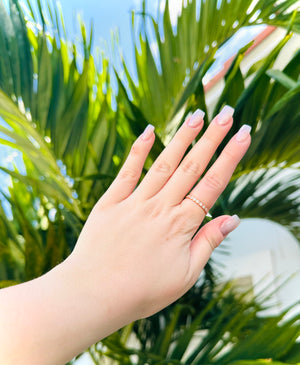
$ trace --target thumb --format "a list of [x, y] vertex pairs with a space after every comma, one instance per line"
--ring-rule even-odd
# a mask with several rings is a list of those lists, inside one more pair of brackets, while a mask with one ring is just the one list
[[193, 239], [191, 245], [191, 271], [197, 275], [200, 275], [200, 273], [210, 257], [214, 249], [219, 246], [226, 236], [235, 229], [239, 225], [240, 221], [239, 217], [236, 215], [231, 216], [225, 215], [216, 218], [211, 221], [202, 227]]

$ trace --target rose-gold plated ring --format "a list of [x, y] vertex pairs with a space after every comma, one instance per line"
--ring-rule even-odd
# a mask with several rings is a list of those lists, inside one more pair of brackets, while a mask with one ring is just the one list
[[198, 199], [189, 194], [185, 197], [191, 200], [199, 206], [205, 213], [207, 215], [209, 211], [207, 207], [205, 206], [203, 202], [202, 202]]

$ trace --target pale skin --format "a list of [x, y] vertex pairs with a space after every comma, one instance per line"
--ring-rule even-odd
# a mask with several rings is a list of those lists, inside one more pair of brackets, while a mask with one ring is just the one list
[[238, 217], [222, 216], [214, 219], [205, 225], [196, 233], [205, 216], [204, 210], [191, 200], [185, 198], [188, 193], [197, 198], [210, 209], [228, 183], [234, 170], [250, 145], [250, 128], [245, 126], [231, 139], [207, 173], [203, 177], [203, 172], [215, 151], [232, 126], [232, 108], [226, 106], [221, 113], [212, 121], [202, 137], [182, 160], [185, 151], [203, 127], [203, 113], [199, 110], [186, 120], [173, 139], [157, 159], [141, 183], [137, 186], [145, 160], [154, 142], [155, 136], [152, 126], [148, 126], [145, 131], [134, 143], [127, 159], [111, 186], [94, 207], [83, 229], [73, 252], [65, 261], [40, 278], [0, 291], [0, 363], [8, 365], [57, 365], [64, 364], [86, 348], [132, 321], [152, 315], [177, 299], [193, 286], [213, 251], [232, 230], [236, 228], [239, 222]]

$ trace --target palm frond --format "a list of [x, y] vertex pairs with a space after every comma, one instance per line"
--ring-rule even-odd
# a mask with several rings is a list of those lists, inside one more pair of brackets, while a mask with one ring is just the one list
[[300, 203], [299, 191], [300, 175], [298, 169], [286, 169], [272, 168], [270, 169], [260, 169], [256, 171], [243, 171], [242, 176], [234, 178], [227, 187], [215, 206], [212, 211], [213, 216], [217, 216], [221, 214], [237, 214], [244, 218], [257, 217], [272, 220], [283, 225], [287, 228], [300, 240], [300, 229], [299, 222], [300, 216], [299, 201]]
[[[9, 170], [3, 167], [0, 168], [5, 172], [29, 185], [36, 185], [46, 193], [54, 198], [60, 196], [61, 203], [76, 213], [78, 217], [83, 218], [83, 214], [77, 201], [74, 199], [72, 191], [65, 178], [62, 174], [58, 166], [54, 156], [42, 137], [36, 130], [30, 121], [28, 121], [25, 115], [21, 113], [15, 104], [0, 90], [0, 113], [5, 119], [7, 125], [0, 125], [0, 131], [6, 135], [9, 139], [1, 138], [1, 143], [18, 149], [24, 153], [28, 167], [33, 164], [35, 167], [35, 177], [33, 168], [31, 171], [31, 176], [26, 175], [22, 175], [16, 171]], [[44, 180], [39, 179], [44, 175]]]
[[[10, 206], [4, 209], [0, 203], [0, 223], [2, 227], [0, 241], [0, 265], [1, 277], [0, 286], [3, 287], [32, 279], [43, 274], [59, 263], [68, 256], [76, 241], [77, 235], [64, 213], [62, 206], [46, 199], [38, 191], [33, 185], [31, 188], [25, 186], [22, 181], [17, 180], [13, 178], [9, 191], [9, 195], [2, 192], [2, 194]], [[11, 218], [8, 217], [7, 211], [9, 208]]]
[[[252, 169], [281, 166], [289, 167], [298, 162], [300, 153], [298, 138], [300, 130], [299, 117], [300, 119], [299, 99], [300, 93], [299, 80], [300, 72], [299, 63], [300, 51], [299, 49], [281, 73], [279, 79], [279, 72], [268, 67], [267, 62], [264, 67], [259, 69], [252, 82], [243, 92], [237, 102], [234, 120], [237, 127], [245, 123], [251, 124], [254, 130], [253, 139], [251, 146], [247, 154], [243, 160], [242, 167], [244, 170]], [[287, 78], [289, 81], [289, 86], [287, 89]], [[272, 59], [272, 53], [268, 58]], [[273, 56], [273, 62], [275, 61], [274, 54]]]
[[[168, 124], [179, 111], [190, 95], [194, 93], [199, 83], [196, 76], [205, 64], [209, 64], [217, 49], [223, 44], [241, 27], [258, 24], [269, 24], [290, 27], [290, 21], [293, 14], [292, 6], [297, 1], [285, 1], [278, 4], [273, 1], [260, 0], [253, 6], [253, 1], [235, 1], [234, 5], [229, 1], [200, 1], [200, 9], [197, 9], [197, 1], [192, 1], [183, 6], [177, 21], [176, 30], [172, 25], [169, 9], [169, 2], [167, 1], [163, 12], [157, 21], [145, 15], [137, 19], [133, 13], [133, 29], [135, 49], [136, 71], [138, 78], [138, 84], [134, 84], [134, 79], [129, 73], [123, 60], [126, 81], [135, 104], [137, 105], [146, 119], [161, 128], [160, 133], [164, 133]], [[300, 12], [294, 13], [292, 30], [299, 31], [299, 20]], [[152, 49], [154, 43], [157, 50], [154, 55]], [[138, 28], [138, 21], [142, 22], [142, 26]], [[147, 31], [148, 26], [153, 29]]]
[[[250, 301], [245, 299], [247, 293], [239, 294], [233, 291], [230, 283], [215, 292], [213, 297], [204, 310], [197, 315], [191, 322], [189, 318], [189, 311], [187, 307], [177, 304], [170, 317], [161, 322], [160, 332], [154, 343], [149, 343], [142, 350], [137, 343], [134, 348], [122, 341], [122, 332], [114, 334], [103, 341], [104, 347], [99, 346], [99, 351], [106, 356], [120, 363], [132, 364], [130, 356], [134, 354], [138, 359], [138, 363], [161, 364], [183, 364], [187, 365], [214, 364], [223, 365], [247, 362], [260, 363], [258, 359], [267, 359], [272, 358], [275, 362], [292, 353], [296, 340], [300, 333], [299, 320], [299, 315], [286, 319], [289, 309], [277, 316], [260, 318], [258, 314], [262, 308], [262, 298], [256, 298]], [[187, 322], [185, 326], [181, 325], [183, 317]], [[116, 353], [117, 348], [122, 349]]]
[[[117, 130], [115, 113], [111, 107], [112, 92], [109, 79], [109, 62], [103, 55], [101, 61], [101, 72], [97, 71], [96, 62], [91, 54], [92, 38], [92, 27], [88, 39], [86, 35], [87, 31], [83, 23], [80, 23], [81, 35], [79, 46], [65, 39], [66, 33], [61, 11], [49, 1], [47, 14], [39, 5], [37, 13], [33, 11], [34, 7], [28, 6], [28, 10], [23, 10], [17, 1], [11, 1], [9, 14], [1, 2], [0, 15], [1, 23], [7, 27], [0, 27], [0, 35], [8, 45], [7, 51], [0, 54], [0, 81], [1, 99], [0, 114], [10, 125], [14, 129], [13, 133], [1, 125], [1, 131], [9, 137], [14, 136], [13, 140], [1, 142], [16, 148], [22, 147], [22, 152], [28, 155], [38, 154], [42, 161], [49, 159], [53, 168], [57, 170], [57, 161], [63, 161], [67, 175], [72, 178], [83, 207], [89, 211], [96, 201], [104, 192], [111, 180], [108, 176], [115, 176], [123, 153], [131, 143], [120, 135]], [[35, 151], [29, 142], [23, 139], [21, 144], [16, 125], [15, 114], [19, 119], [19, 129], [23, 122], [26, 130], [26, 138], [39, 138], [39, 144], [46, 148]], [[32, 160], [44, 174], [50, 167], [44, 164], [42, 169], [37, 157]], [[84, 56], [83, 62], [79, 62], [81, 45]], [[19, 76], [27, 75], [26, 84]], [[16, 52], [12, 53], [10, 43], [14, 45]], [[18, 112], [17, 108], [13, 109], [13, 102], [23, 113]], [[37, 20], [43, 23], [43, 30], [39, 26]], [[9, 109], [5, 104], [9, 97]], [[77, 215], [83, 217], [78, 208]], [[26, 62], [22, 62], [22, 57], [26, 57]], [[21, 19], [18, 24], [15, 19]], [[93, 180], [87, 178], [93, 175]], [[8, 28], [13, 30], [7, 33]], [[26, 53], [29, 48], [32, 52]]]

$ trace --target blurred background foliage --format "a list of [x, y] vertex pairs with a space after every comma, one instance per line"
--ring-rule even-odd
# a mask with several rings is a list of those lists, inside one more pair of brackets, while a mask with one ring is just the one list
[[[299, 211], [300, 102], [300, 49], [292, 56], [283, 71], [272, 68], [280, 52], [294, 32], [300, 33], [300, 11], [295, 0], [276, 1], [272, 0], [206, 0], [185, 2], [175, 28], [171, 23], [168, 0], [155, 19], [148, 14], [145, 1], [141, 11], [132, 13], [132, 30], [135, 53], [135, 76], [130, 73], [122, 53], [113, 61], [103, 52], [96, 58], [93, 45], [93, 26], [89, 28], [79, 19], [80, 40], [69, 39], [60, 7], [51, 2], [9, 0], [9, 8], [0, 0], [0, 143], [19, 151], [23, 161], [12, 169], [0, 166], [1, 170], [12, 178], [9, 187], [1, 186], [0, 215], [0, 287], [16, 284], [42, 275], [68, 256], [92, 207], [114, 179], [134, 140], [150, 122], [156, 126], [156, 142], [145, 165], [144, 174], [183, 122], [187, 114], [199, 107], [206, 112], [205, 125], [226, 103], [235, 107], [233, 128], [217, 152], [216, 157], [231, 136], [245, 123], [252, 125], [252, 146], [234, 174], [229, 185], [211, 211], [212, 216], [223, 214], [237, 214], [241, 217], [266, 217], [285, 226], [299, 239]], [[265, 306], [266, 297], [262, 294], [250, 300], [246, 293], [236, 294], [230, 284], [220, 285], [209, 262], [201, 279], [183, 298], [153, 317], [133, 323], [90, 348], [88, 352], [94, 364], [233, 364], [237, 365], [262, 364], [294, 364], [300, 361], [300, 346], [296, 340], [300, 334], [299, 315], [290, 316], [288, 310], [280, 315], [266, 318], [259, 314]], [[202, 79], [213, 64], [216, 51], [243, 26], [265, 24], [286, 28], [286, 33], [266, 58], [260, 59], [246, 75], [241, 72], [240, 65], [251, 43], [239, 50], [224, 78], [225, 86], [213, 110], [208, 110]], [[157, 49], [155, 56], [150, 45], [154, 41]]]

